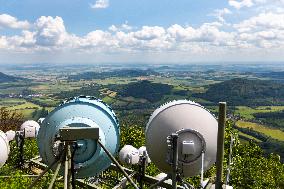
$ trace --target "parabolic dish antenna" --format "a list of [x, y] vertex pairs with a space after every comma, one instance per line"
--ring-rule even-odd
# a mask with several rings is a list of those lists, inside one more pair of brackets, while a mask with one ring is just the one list
[[1, 131], [0, 132], [0, 168], [4, 165], [8, 158], [8, 156], [10, 151], [9, 142], [7, 138], [5, 133]]
[[[77, 97], [67, 101], [54, 110], [46, 117], [42, 123], [38, 133], [37, 139], [40, 155], [45, 164], [50, 165], [54, 162], [60, 150], [59, 128], [68, 127], [74, 127], [78, 128], [83, 127], [90, 127], [99, 128], [99, 138], [102, 144], [113, 154], [117, 152], [119, 145], [119, 127], [117, 119], [111, 108], [101, 101], [93, 97]], [[99, 173], [109, 167], [111, 163], [110, 159], [108, 157], [96, 140], [92, 139], [84, 139], [84, 134], [82, 131], [82, 139], [77, 141], [78, 148], [75, 152], [74, 159], [76, 173], [75, 178], [83, 178], [93, 176]]]
[[146, 145], [149, 156], [153, 163], [162, 171], [166, 173], [171, 173], [172, 169], [170, 163], [168, 162], [169, 156], [168, 140], [167, 139], [170, 135], [174, 133], [178, 134], [178, 141], [177, 145], [178, 153], [178, 167], [182, 177], [189, 177], [197, 175], [201, 172], [202, 162], [202, 154], [204, 154], [204, 171], [210, 168], [216, 160], [218, 123], [214, 116], [207, 110], [200, 105], [194, 102], [185, 100], [180, 100], [178, 101], [174, 101], [164, 105], [154, 111], [148, 122], [146, 130]]

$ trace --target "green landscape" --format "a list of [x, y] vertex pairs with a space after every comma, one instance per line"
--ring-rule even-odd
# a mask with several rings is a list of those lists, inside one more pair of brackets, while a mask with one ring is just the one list
[[[85, 72], [85, 69], [81, 69], [69, 67], [68, 71], [64, 73], [64, 67], [58, 64], [56, 69], [47, 66], [43, 69], [33, 65], [26, 66], [27, 72], [12, 67], [4, 69], [0, 75], [0, 108], [5, 108], [10, 111], [15, 111], [23, 115], [23, 120], [37, 120], [45, 116], [65, 100], [77, 96], [95, 96], [111, 106], [117, 115], [123, 132], [127, 133], [131, 129], [139, 130], [143, 133], [151, 113], [164, 103], [175, 100], [186, 99], [198, 102], [217, 116], [218, 114], [218, 102], [225, 101], [228, 105], [227, 116], [232, 129], [236, 131], [242, 144], [255, 145], [262, 149], [266, 158], [272, 153], [279, 155], [280, 161], [284, 163], [284, 82], [275, 79], [274, 77], [284, 76], [284, 72], [278, 72], [270, 78], [265, 73], [284, 68], [278, 65], [255, 72], [253, 68], [240, 65], [226, 67], [219, 71], [214, 71], [215, 66], [179, 65], [171, 66], [157, 65], [153, 68], [145, 66], [126, 65], [114, 68], [110, 66], [104, 70], [99, 70], [98, 66], [85, 66], [92, 71]], [[133, 143], [145, 144], [138, 139], [126, 137], [122, 144]], [[8, 129], [2, 127], [3, 132]]]

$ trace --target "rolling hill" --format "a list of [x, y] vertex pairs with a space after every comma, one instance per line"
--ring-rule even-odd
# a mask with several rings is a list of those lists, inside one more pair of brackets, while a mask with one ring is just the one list
[[118, 94], [122, 96], [123, 97], [127, 97], [142, 98], [147, 100], [152, 103], [161, 100], [164, 95], [171, 94], [172, 86], [165, 84], [157, 83], [153, 83], [149, 81], [145, 80], [144, 81], [136, 82], [121, 86], [118, 89]]
[[0, 83], [11, 82], [15, 82], [21, 80], [23, 80], [23, 78], [16, 77], [4, 74], [5, 73], [0, 72]]
[[68, 77], [68, 79], [74, 81], [85, 80], [100, 79], [104, 79], [112, 77], [137, 77], [146, 76], [155, 75], [158, 73], [154, 71], [147, 69], [149, 70], [119, 70], [107, 72], [86, 72], [75, 75], [72, 75]]
[[234, 79], [215, 84], [210, 85], [205, 93], [194, 94], [195, 98], [196, 97], [202, 98], [216, 103], [222, 101], [226, 101], [230, 105], [243, 105], [250, 106], [273, 105], [284, 105], [284, 84], [278, 83], [272, 81], [260, 80], [251, 80], [239, 78], [238, 79]]

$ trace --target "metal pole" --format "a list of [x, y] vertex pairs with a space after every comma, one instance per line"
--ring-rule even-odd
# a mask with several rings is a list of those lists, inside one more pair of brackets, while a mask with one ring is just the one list
[[139, 189], [139, 188], [134, 182], [128, 175], [124, 170], [122, 166], [119, 163], [108, 150], [101, 142], [100, 140], [97, 140], [98, 144], [101, 146], [108, 156], [118, 168], [123, 174], [127, 179], [133, 186], [135, 189]]
[[227, 170], [226, 182], [225, 183], [226, 185], [229, 184], [230, 176], [230, 172], [232, 161], [232, 153], [234, 141], [234, 139], [233, 135], [231, 135], [230, 150], [229, 154], [229, 158]]
[[163, 182], [170, 178], [170, 177], [168, 174], [167, 176], [156, 183], [150, 186], [148, 189], [150, 189], [154, 188], [159, 185]]
[[140, 156], [139, 171], [139, 181], [140, 189], [143, 189], [143, 180], [145, 176], [146, 164], [146, 159], [147, 157], [143, 154], [141, 158]]
[[24, 132], [16, 132], [16, 138], [15, 136], [17, 145], [18, 149], [19, 147], [18, 163], [18, 168], [22, 168], [24, 164], [24, 158], [23, 156], [24, 152], [23, 154], [24, 146]]
[[64, 180], [64, 189], [70, 189], [71, 187], [71, 183], [70, 181], [71, 179], [70, 169], [71, 165], [70, 167], [71, 159], [71, 147], [69, 143], [65, 142], [66, 153], [65, 162]]
[[216, 165], [216, 181], [215, 183], [216, 189], [222, 189], [222, 184], [223, 184], [222, 180], [223, 170], [223, 165], [224, 147], [224, 135], [225, 131], [226, 113], [226, 102], [220, 102], [219, 104], [219, 108], [218, 127], [218, 131], [217, 146]]
[[172, 185], [173, 187], [171, 188], [176, 189], [177, 187], [177, 177], [178, 157], [178, 134], [174, 133], [170, 136], [172, 137], [172, 142], [173, 154], [172, 171]]
[[57, 158], [53, 163], [44, 170], [33, 182], [28, 188], [29, 189], [33, 188], [36, 184], [41, 178], [42, 177], [43, 177], [45, 173], [49, 171], [59, 160]]
[[75, 179], [75, 170], [74, 163], [75, 165], [74, 160], [74, 158], [75, 152], [77, 148], [77, 144], [75, 143], [72, 144], [72, 150], [74, 150], [70, 153], [72, 154], [71, 157], [71, 170], [72, 184], [72, 189], [75, 189], [76, 188]]
[[51, 181], [49, 186], [48, 189], [52, 189], [55, 182], [57, 176], [61, 167], [62, 163], [60, 160], [57, 166], [54, 174]]
[[200, 186], [202, 186], [204, 178], [204, 151], [202, 152], [202, 156], [201, 169], [201, 173]]

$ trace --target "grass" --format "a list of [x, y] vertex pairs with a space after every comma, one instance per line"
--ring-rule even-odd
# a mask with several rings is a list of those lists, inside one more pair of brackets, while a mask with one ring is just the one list
[[53, 94], [58, 93], [62, 91], [67, 91], [80, 88], [84, 85], [80, 82], [73, 83], [71, 82], [62, 81], [60, 82], [54, 82], [44, 83], [40, 83], [37, 85], [30, 87], [31, 90], [41, 92], [39, 93], [48, 94]]
[[21, 99], [8, 98], [6, 99], [1, 99], [0, 101], [1, 105], [0, 106], [3, 106], [3, 102], [7, 103], [4, 105], [10, 110], [16, 110], [18, 112], [23, 114], [25, 120], [26, 119], [32, 119], [32, 114], [36, 109], [40, 109], [41, 107], [37, 105], [26, 101], [27, 100]]
[[238, 114], [240, 114], [244, 119], [249, 120], [254, 119], [253, 113], [260, 113], [275, 112], [279, 111], [284, 110], [284, 106], [261, 106], [254, 108], [249, 107], [245, 106], [237, 106], [235, 112], [233, 113]]
[[284, 141], [284, 132], [278, 129], [273, 129], [257, 123], [247, 122], [249, 121], [242, 121], [240, 120], [236, 123], [237, 127], [245, 128], [249, 128], [253, 129], [253, 130], [264, 134], [275, 139], [279, 140]]
[[25, 102], [25, 103], [18, 105], [8, 107], [8, 109], [13, 110], [22, 110], [29, 109], [33, 109], [42, 108], [38, 105], [34, 104], [30, 102]]
[[17, 98], [1, 98], [0, 101], [0, 107], [6, 106], [4, 107], [7, 107], [14, 106], [26, 103], [26, 100]]
[[262, 142], [262, 141], [252, 136], [239, 131], [238, 134], [241, 136], [243, 136], [247, 138], [255, 141], [256, 142]]
[[106, 96], [102, 99], [105, 103], [110, 104], [112, 103], [115, 102], [115, 99], [112, 98], [108, 96]]

